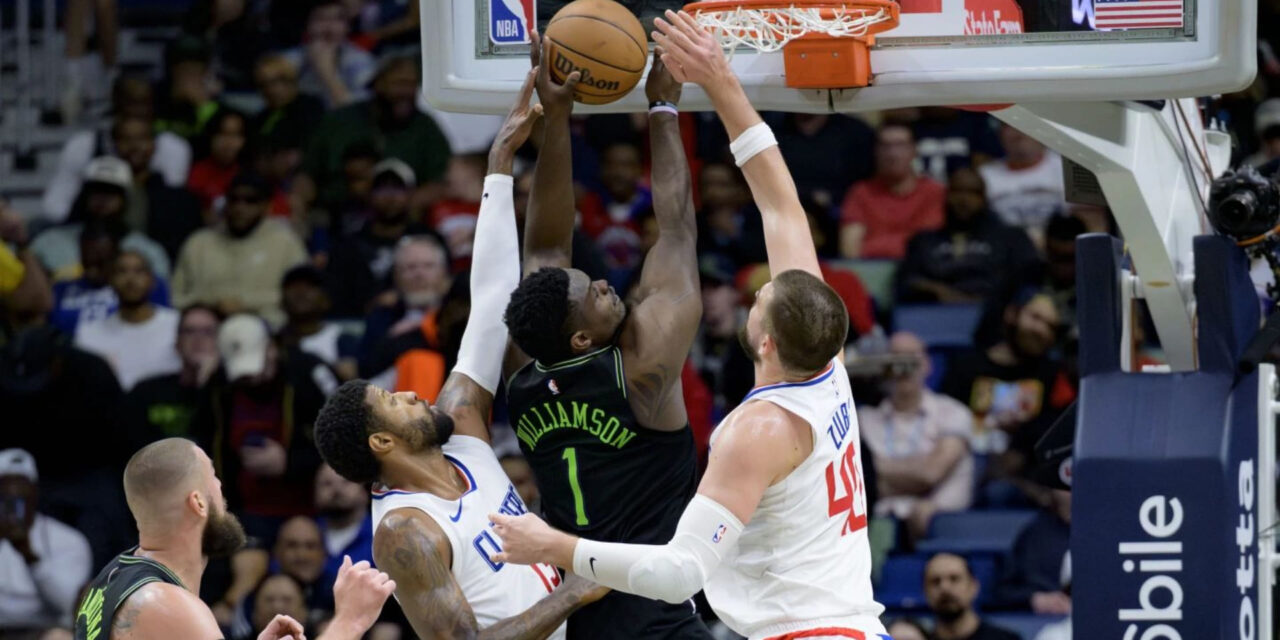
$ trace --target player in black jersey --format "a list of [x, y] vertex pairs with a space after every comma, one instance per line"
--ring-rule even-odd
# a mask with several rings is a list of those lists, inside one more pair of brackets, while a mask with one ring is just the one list
[[[506, 362], [510, 416], [522, 449], [534, 471], [547, 520], [555, 527], [593, 539], [657, 544], [669, 540], [696, 487], [696, 459], [681, 389], [681, 372], [699, 323], [702, 309], [696, 257], [696, 229], [689, 173], [675, 107], [682, 88], [656, 57], [644, 90], [651, 103], [649, 118], [654, 213], [660, 232], [626, 305], [604, 280], [592, 282], [584, 273], [570, 268], [574, 208], [569, 133], [573, 76], [563, 86], [554, 83], [543, 66], [536, 86], [544, 111], [544, 140], [537, 160], [524, 237], [524, 278], [507, 307], [506, 320], [513, 345]], [[690, 602], [675, 605], [615, 592], [569, 617], [568, 638], [710, 638]], [[540, 39], [533, 33], [532, 63], [540, 60]]]
[[[223, 637], [211, 610], [197, 596], [207, 558], [229, 555], [243, 546], [246, 537], [237, 519], [228, 510], [210, 459], [192, 442], [174, 437], [148, 445], [131, 457], [123, 478], [128, 505], [138, 524], [140, 545], [115, 557], [90, 584], [76, 614], [73, 636], [78, 640], [173, 639], [211, 640]], [[340, 571], [334, 590], [337, 612], [322, 640], [358, 639], [373, 624], [396, 583], [364, 562], [353, 566], [348, 558]], [[288, 616], [277, 616], [259, 636], [259, 640], [300, 639], [303, 626]]]

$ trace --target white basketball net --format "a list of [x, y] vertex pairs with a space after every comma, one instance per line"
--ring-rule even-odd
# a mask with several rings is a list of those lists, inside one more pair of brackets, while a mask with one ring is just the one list
[[794, 6], [786, 7], [752, 8], [740, 6], [731, 9], [699, 10], [694, 14], [695, 20], [710, 31], [731, 52], [739, 46], [747, 46], [765, 53], [779, 51], [788, 43], [809, 33], [819, 33], [835, 37], [858, 37], [866, 35], [871, 25], [891, 19], [891, 14], [883, 7], [875, 9], [851, 7], [834, 9], [835, 15], [824, 15], [823, 8]]

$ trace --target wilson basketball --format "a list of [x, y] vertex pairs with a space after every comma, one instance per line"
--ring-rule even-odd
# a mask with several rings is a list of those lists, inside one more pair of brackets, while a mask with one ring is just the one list
[[640, 80], [644, 70], [648, 51], [646, 34], [639, 20], [624, 6], [612, 0], [576, 0], [558, 11], [547, 26], [544, 36], [549, 43], [548, 52], [551, 78], [560, 83], [575, 70], [580, 72], [581, 78], [575, 89], [575, 101], [586, 104], [603, 104], [615, 101], [630, 92]]

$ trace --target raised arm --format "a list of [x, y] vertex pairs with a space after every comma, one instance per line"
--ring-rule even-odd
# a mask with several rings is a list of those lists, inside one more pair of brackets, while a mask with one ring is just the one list
[[638, 284], [633, 294], [635, 319], [632, 340], [623, 344], [629, 387], [638, 400], [633, 406], [641, 423], [657, 429], [679, 429], [688, 422], [679, 386], [681, 370], [697, 331], [702, 310], [696, 252], [696, 223], [692, 197], [691, 178], [675, 109], [681, 94], [681, 85], [667, 70], [655, 50], [655, 59], [646, 84], [646, 94], [653, 107], [649, 115], [654, 214], [659, 228], [659, 239], [646, 257]]
[[573, 106], [573, 90], [581, 75], [576, 71], [570, 73], [563, 85], [556, 84], [550, 77], [550, 64], [540, 64], [548, 51], [538, 32], [531, 34], [531, 63], [537, 74], [537, 93], [544, 112], [542, 142], [535, 165], [533, 183], [525, 223], [523, 273], [529, 274], [545, 266], [566, 268], [570, 266], [575, 209], [569, 124]]
[[440, 393], [437, 405], [454, 419], [456, 432], [489, 441], [488, 425], [494, 392], [501, 380], [501, 370], [508, 334], [502, 315], [512, 292], [519, 283], [520, 271], [511, 171], [515, 151], [524, 143], [542, 112], [541, 105], [529, 106], [534, 80], [538, 71], [536, 67], [529, 71], [521, 91], [491, 149], [480, 212], [476, 228], [470, 279], [472, 303], [457, 362]]
[[452, 550], [444, 533], [429, 516], [417, 510], [401, 509], [388, 514], [379, 526], [374, 543], [374, 558], [377, 564], [396, 581], [398, 601], [418, 637], [426, 639], [538, 639], [548, 637], [573, 611], [603, 595], [604, 590], [581, 579], [565, 580], [559, 588], [522, 613], [502, 620], [483, 630], [479, 629], [473, 612], [451, 572]]
[[[698, 84], [706, 91], [726, 129], [730, 140], [745, 143], [758, 136], [771, 140], [767, 127], [751, 129], [764, 123], [751, 104], [724, 56], [722, 49], [713, 37], [684, 12], [666, 11], [666, 20], [656, 19], [654, 39], [663, 49], [662, 58], [677, 80]], [[815, 245], [791, 175], [777, 146], [772, 144], [740, 165], [753, 197], [761, 212], [771, 273], [775, 275], [790, 269], [801, 269], [821, 278]]]

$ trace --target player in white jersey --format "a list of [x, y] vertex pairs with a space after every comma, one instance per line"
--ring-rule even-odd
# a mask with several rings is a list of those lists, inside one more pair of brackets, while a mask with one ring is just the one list
[[327, 463], [348, 480], [373, 485], [374, 558], [378, 566], [396, 581], [395, 595], [416, 633], [423, 638], [563, 638], [565, 618], [580, 607], [601, 598], [608, 590], [574, 575], [562, 579], [555, 567], [508, 565], [491, 560], [503, 543], [485, 516], [494, 511], [519, 516], [527, 509], [490, 448], [487, 423], [507, 341], [502, 312], [521, 277], [511, 175], [514, 151], [523, 144], [542, 110], [528, 106], [536, 70], [531, 73], [491, 151], [474, 246], [471, 311], [457, 362], [433, 407], [410, 392], [391, 394], [360, 380], [345, 383], [326, 403], [315, 423], [316, 446]]
[[677, 603], [703, 589], [717, 615], [735, 631], [752, 639], [847, 638], [871, 640], [885, 634], [870, 585], [871, 566], [857, 421], [842, 354], [849, 319], [841, 299], [823, 282], [806, 216], [771, 131], [750, 104], [715, 40], [686, 14], [669, 12], [653, 37], [662, 49], [662, 60], [678, 80], [698, 83], [711, 99], [732, 140], [731, 148], [761, 211], [773, 280], [761, 289], [742, 334], [743, 345], [755, 363], [756, 387], [713, 433], [708, 468], [671, 541], [664, 545], [629, 545], [585, 540], [553, 530], [535, 516], [491, 515], [505, 547], [494, 559], [509, 562], [549, 562], [573, 570], [615, 589]]

